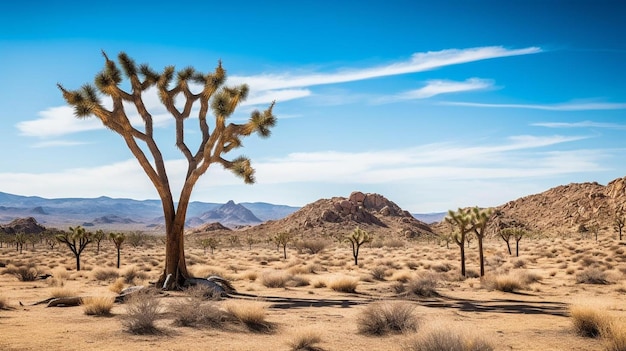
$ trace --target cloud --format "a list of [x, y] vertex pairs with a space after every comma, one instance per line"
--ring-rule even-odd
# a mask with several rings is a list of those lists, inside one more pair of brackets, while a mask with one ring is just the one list
[[59, 140], [53, 140], [49, 141], [46, 141], [37, 143], [32, 145], [31, 147], [34, 148], [39, 148], [60, 147], [70, 146], [83, 145], [87, 144], [89, 143], [79, 141]]
[[558, 104], [494, 104], [484, 103], [462, 102], [441, 102], [441, 104], [446, 105], [470, 107], [497, 108], [531, 109], [553, 111], [582, 111], [605, 110], [617, 110], [626, 109], [626, 103], [574, 103], [574, 102]]
[[246, 83], [254, 90], [269, 90], [302, 87], [342, 83], [403, 74], [422, 72], [447, 66], [503, 57], [533, 54], [541, 52], [541, 48], [535, 47], [509, 50], [499, 46], [463, 49], [451, 49], [421, 53], [416, 53], [407, 61], [390, 63], [376, 67], [357, 69], [346, 69], [331, 73], [316, 73], [295, 75], [291, 74], [267, 74], [252, 76], [230, 76], [229, 81], [237, 84]]
[[530, 125], [535, 126], [551, 128], [596, 128], [617, 129], [619, 130], [626, 129], [626, 124], [608, 123], [585, 121], [581, 122], [548, 122], [534, 123]]
[[68, 106], [62, 106], [60, 107], [53, 107], [37, 113], [41, 118], [34, 120], [18, 122], [16, 126], [20, 131], [20, 134], [25, 136], [44, 137], [55, 137], [68, 134], [93, 130], [104, 128], [99, 120], [93, 118], [89, 118], [85, 120], [78, 120], [73, 114], [73, 108]]
[[493, 87], [493, 81], [491, 80], [476, 78], [471, 78], [464, 81], [436, 80], [429, 80], [424, 87], [414, 90], [408, 91], [389, 97], [385, 97], [377, 100], [380, 103], [386, 103], [405, 100], [424, 99], [430, 98], [439, 95], [444, 94], [464, 92], [487, 89]]

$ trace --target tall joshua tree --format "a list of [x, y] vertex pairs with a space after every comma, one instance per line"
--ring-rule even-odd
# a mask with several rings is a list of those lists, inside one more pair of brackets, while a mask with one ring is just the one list
[[466, 239], [466, 235], [473, 230], [472, 214], [470, 209], [462, 209], [460, 208], [456, 211], [448, 210], [448, 216], [444, 219], [454, 227], [456, 226], [459, 229], [455, 233], [454, 239], [460, 249], [461, 273], [462, 276], [465, 276], [466, 272], [465, 261], [465, 250], [464, 246]]
[[56, 235], [56, 239], [60, 242], [66, 245], [71, 251], [74, 255], [76, 260], [76, 270], [80, 272], [80, 256], [83, 251], [88, 244], [92, 242], [92, 233], [88, 232], [81, 226], [77, 226], [75, 227], [69, 227], [70, 232], [66, 232], [64, 231]]
[[360, 247], [364, 244], [372, 241], [372, 239], [368, 232], [364, 231], [358, 227], [353, 230], [353, 232], [346, 237], [346, 240], [350, 242], [352, 249], [353, 256], [355, 265], [358, 265], [358, 259]]
[[484, 276], [484, 259], [483, 244], [483, 240], [485, 236], [487, 225], [490, 220], [491, 216], [493, 212], [492, 209], [484, 209], [482, 210], [477, 207], [473, 207], [471, 211], [472, 225], [473, 230], [478, 242], [479, 255], [480, 267], [480, 277]]
[[[162, 203], [166, 231], [165, 268], [157, 283], [167, 289], [179, 288], [189, 276], [185, 260], [183, 233], [187, 210], [193, 188], [198, 180], [208, 169], [211, 164], [218, 164], [243, 178], [246, 183], [254, 183], [254, 172], [249, 159], [243, 156], [227, 159], [226, 154], [243, 145], [240, 139], [255, 132], [262, 137], [268, 137], [277, 120], [272, 113], [274, 102], [263, 112], [253, 111], [248, 121], [243, 124], [225, 123], [239, 104], [247, 98], [248, 85], [232, 87], [224, 86], [226, 74], [220, 62], [213, 73], [203, 74], [190, 67], [176, 71], [173, 66], [165, 67], [162, 72], [156, 72], [145, 64], [139, 66], [125, 53], [120, 53], [117, 58], [121, 68], [104, 53], [104, 69], [94, 77], [95, 86], [87, 84], [78, 90], [66, 90], [62, 85], [57, 84], [67, 103], [73, 107], [77, 118], [95, 116], [107, 127], [120, 135], [156, 189]], [[175, 121], [176, 146], [184, 156], [188, 165], [185, 180], [177, 202], [174, 201], [162, 153], [154, 137], [153, 117], [144, 104], [143, 94], [149, 89], [155, 87], [160, 100]], [[197, 116], [200, 139], [197, 149], [192, 150], [186, 141], [184, 124], [197, 103], [199, 107]], [[133, 106], [132, 112], [141, 115], [142, 127], [137, 127], [131, 123], [126, 110], [127, 106]], [[112, 101], [111, 108], [107, 109], [100, 99], [102, 95]], [[128, 81], [129, 91], [122, 90], [123, 75]], [[194, 93], [190, 88], [191, 83], [198, 85], [200, 92]], [[213, 115], [211, 129], [207, 116], [210, 109]]]

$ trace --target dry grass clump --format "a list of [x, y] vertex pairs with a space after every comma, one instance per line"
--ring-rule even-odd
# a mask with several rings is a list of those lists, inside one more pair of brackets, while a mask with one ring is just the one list
[[427, 273], [419, 276], [409, 281], [408, 284], [407, 293], [420, 297], [431, 297], [440, 296], [436, 289], [438, 284], [438, 279], [437, 275], [431, 273]]
[[230, 303], [226, 305], [226, 311], [242, 324], [247, 327], [247, 329], [253, 332], [268, 333], [272, 332], [274, 329], [274, 325], [270, 322], [266, 321], [266, 312], [264, 304], [254, 303], [244, 303], [238, 302], [236, 303]]
[[52, 298], [58, 298], [73, 297], [77, 296], [77, 292], [75, 290], [67, 288], [61, 287], [57, 288], [52, 289], [50, 293]]
[[284, 272], [278, 271], [271, 272], [264, 272], [261, 278], [261, 282], [265, 287], [272, 288], [284, 288], [292, 277], [290, 274]]
[[219, 308], [214, 301], [206, 303], [195, 297], [192, 297], [179, 300], [173, 302], [169, 305], [168, 310], [173, 317], [173, 321], [174, 325], [184, 327], [202, 327], [221, 328], [231, 317], [227, 312]]
[[108, 286], [109, 290], [117, 294], [118, 294], [124, 289], [125, 283], [125, 278], [121, 277], [117, 279], [110, 285]]
[[610, 325], [606, 336], [605, 349], [607, 351], [626, 351], [626, 324], [613, 321]]
[[313, 254], [319, 253], [329, 246], [329, 241], [322, 239], [304, 239], [304, 240], [296, 242], [295, 246], [298, 252], [307, 252]]
[[38, 277], [39, 273], [36, 267], [33, 263], [29, 263], [24, 265], [18, 266], [10, 265], [4, 269], [3, 274], [13, 275], [19, 280], [24, 282], [35, 281]]
[[446, 329], [434, 329], [428, 332], [420, 334], [404, 343], [402, 350], [407, 351], [491, 351], [495, 349], [490, 343], [480, 338], [470, 336], [464, 333]]
[[148, 278], [147, 274], [143, 271], [139, 271], [136, 267], [132, 266], [131, 266], [122, 273], [122, 275], [124, 278], [124, 282], [127, 284], [136, 284], [138, 280], [144, 280]]
[[341, 277], [335, 279], [330, 282], [329, 287], [331, 289], [338, 292], [351, 293], [356, 293], [356, 288], [358, 284], [358, 279], [353, 278], [349, 277]]
[[315, 346], [321, 342], [321, 337], [318, 331], [311, 330], [303, 330], [298, 332], [296, 336], [290, 341], [288, 343], [291, 351], [322, 351], [323, 349], [317, 346]]
[[104, 297], [86, 297], [82, 299], [83, 312], [87, 315], [96, 316], [110, 316], [111, 312], [114, 302], [114, 298], [110, 297]]
[[393, 303], [387, 302], [381, 302], [377, 303], [373, 303], [367, 306], [358, 317], [357, 322], [358, 329], [360, 333], [368, 335], [385, 335], [391, 333], [399, 334], [416, 330], [418, 326], [418, 321], [414, 313], [415, 306], [407, 302], [397, 302]]
[[380, 281], [384, 281], [386, 276], [388, 275], [387, 270], [388, 272], [387, 267], [380, 265], [371, 270], [371, 275], [373, 279]]
[[0, 310], [7, 310], [11, 309], [11, 307], [8, 302], [7, 298], [3, 296], [0, 296]]
[[127, 298], [126, 303], [127, 307], [126, 314], [122, 319], [122, 323], [128, 332], [139, 335], [156, 334], [160, 333], [160, 330], [156, 327], [155, 323], [160, 317], [161, 309], [159, 300], [153, 293], [147, 292], [139, 292]]
[[436, 272], [443, 273], [450, 271], [453, 268], [451, 264], [447, 262], [443, 263], [438, 263], [431, 266], [430, 269]]
[[576, 275], [576, 282], [586, 284], [596, 284], [603, 285], [610, 284], [607, 278], [607, 274], [600, 269], [592, 267], [584, 270]]
[[95, 280], [100, 281], [107, 281], [116, 279], [120, 276], [117, 270], [113, 268], [99, 268], [93, 271], [92, 270], [93, 277]]
[[504, 292], [514, 292], [520, 290], [527, 289], [528, 285], [542, 280], [542, 277], [538, 274], [526, 271], [518, 271], [514, 273], [504, 274], [493, 274], [484, 276], [481, 280], [481, 285], [488, 289], [501, 291]]
[[588, 306], [582, 306], [576, 305], [570, 307], [569, 311], [576, 334], [585, 337], [596, 338], [606, 334], [608, 330], [611, 320], [609, 316], [595, 308]]

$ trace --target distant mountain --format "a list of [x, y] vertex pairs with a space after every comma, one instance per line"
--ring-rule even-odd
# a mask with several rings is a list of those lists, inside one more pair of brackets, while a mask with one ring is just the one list
[[[217, 222], [227, 226], [248, 225], [254, 225], [264, 222], [256, 216], [252, 212], [241, 204], [236, 204], [231, 200], [225, 204], [215, 209], [206, 212], [197, 217], [204, 223]], [[195, 218], [191, 217], [190, 220]]]
[[[97, 226], [99, 228], [113, 230], [146, 230], [163, 231], [163, 213], [160, 200], [136, 200], [130, 199], [102, 197], [94, 198], [64, 198], [50, 199], [34, 196], [23, 196], [0, 192], [0, 224], [9, 222], [17, 218], [33, 217], [42, 225], [49, 228], [67, 229], [67, 227], [82, 224]], [[221, 210], [228, 218], [213, 218], [210, 222], [221, 222], [232, 226], [256, 224], [268, 220], [281, 219], [299, 208], [265, 203], [246, 203], [244, 209], [253, 212], [252, 216], [240, 214], [230, 213], [225, 209]], [[190, 220], [187, 226], [194, 227], [207, 223], [208, 219], [202, 220], [200, 216], [218, 208], [223, 204], [194, 201], [188, 205], [187, 216]]]
[[439, 222], [443, 220], [447, 214], [447, 212], [438, 212], [434, 213], [413, 213], [412, 216], [421, 221], [429, 224], [431, 223], [435, 223]]

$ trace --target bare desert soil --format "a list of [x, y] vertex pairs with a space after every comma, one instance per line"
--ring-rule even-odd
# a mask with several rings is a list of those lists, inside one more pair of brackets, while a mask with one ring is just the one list
[[[0, 273], [13, 266], [35, 263], [40, 274], [51, 273], [53, 277], [29, 282], [19, 281], [14, 275], [0, 274], [0, 320], [0, 350], [292, 350], [291, 342], [308, 332], [319, 337], [318, 350], [402, 350], [406, 341], [430, 330], [460, 331], [483, 338], [497, 350], [605, 350], [605, 339], [579, 337], [574, 331], [568, 308], [573, 305], [591, 306], [621, 324], [626, 323], [626, 243], [608, 237], [596, 242], [592, 239], [525, 239], [520, 242], [520, 257], [509, 255], [502, 240], [488, 239], [485, 244], [487, 278], [459, 278], [459, 246], [428, 242], [396, 240], [385, 245], [364, 245], [361, 250], [359, 266], [355, 266], [349, 244], [333, 243], [317, 254], [304, 253], [288, 247], [286, 261], [273, 245], [256, 243], [252, 246], [233, 247], [223, 244], [212, 254], [203, 250], [195, 239], [189, 239], [187, 245], [188, 266], [193, 275], [205, 277], [214, 273], [230, 280], [237, 291], [251, 296], [236, 299], [228, 298], [213, 303], [220, 307], [264, 308], [266, 322], [273, 328], [255, 332], [239, 326], [223, 328], [178, 326], [173, 323], [175, 312], [171, 306], [178, 306], [188, 298], [186, 292], [168, 292], [158, 296], [162, 316], [156, 322], [159, 332], [153, 335], [136, 335], [127, 331], [123, 322], [128, 304], [115, 304], [109, 316], [87, 316], [82, 307], [50, 307], [30, 304], [50, 297], [62, 290], [76, 296], [116, 296], [111, 288], [117, 279], [126, 279], [125, 286], [146, 285], [157, 279], [163, 268], [164, 250], [160, 240], [155, 239], [136, 247], [125, 244], [122, 248], [122, 268], [115, 269], [115, 248], [110, 242], [103, 242], [100, 253], [96, 255], [96, 244], [90, 244], [82, 255], [82, 270], [76, 273], [74, 258], [66, 246], [58, 246], [51, 250], [40, 243], [33, 249], [29, 244], [20, 255], [13, 246], [0, 248], [0, 262], [7, 265]], [[359, 332], [359, 319], [372, 304], [382, 302], [410, 304], [418, 321], [417, 330], [379, 336]], [[424, 277], [436, 282], [438, 296], [426, 297], [406, 292], [413, 282]], [[522, 287], [511, 292], [498, 291], [488, 282], [505, 276], [521, 283]], [[606, 284], [577, 283], [581, 273], [590, 271], [606, 276]], [[476, 242], [467, 251], [468, 270], [472, 276], [479, 270]], [[356, 292], [340, 292], [332, 289], [333, 283], [341, 279], [356, 282]], [[285, 281], [277, 287], [267, 287], [269, 281]]]

